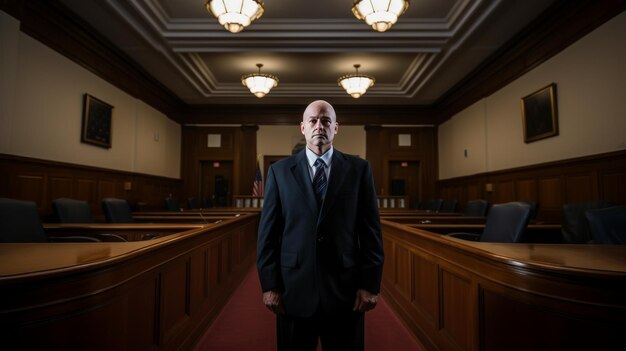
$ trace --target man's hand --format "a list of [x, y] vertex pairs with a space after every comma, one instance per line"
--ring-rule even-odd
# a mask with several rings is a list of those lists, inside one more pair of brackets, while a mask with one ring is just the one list
[[268, 309], [272, 312], [276, 314], [283, 314], [285, 313], [283, 305], [282, 300], [281, 294], [276, 290], [270, 290], [263, 293], [263, 302]]
[[362, 289], [357, 290], [355, 302], [353, 309], [354, 311], [365, 312], [371, 310], [376, 307], [378, 296], [377, 294], [374, 294]]

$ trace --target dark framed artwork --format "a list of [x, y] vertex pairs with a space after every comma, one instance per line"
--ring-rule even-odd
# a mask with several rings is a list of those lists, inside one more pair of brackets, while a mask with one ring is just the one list
[[553, 83], [533, 93], [522, 98], [521, 103], [522, 117], [524, 129], [524, 141], [527, 143], [546, 138], [558, 135], [558, 121], [556, 91], [556, 84]]
[[88, 94], [84, 94], [81, 142], [87, 143], [105, 148], [111, 148], [112, 110], [114, 107]]

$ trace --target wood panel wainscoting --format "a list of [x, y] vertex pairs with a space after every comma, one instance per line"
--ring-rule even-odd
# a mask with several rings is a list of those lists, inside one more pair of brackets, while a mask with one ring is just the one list
[[620, 151], [535, 165], [437, 181], [438, 192], [442, 198], [458, 200], [461, 207], [469, 200], [484, 199], [492, 204], [514, 201], [536, 201], [538, 205], [537, 220], [541, 221], [561, 223], [562, 214], [562, 206], [568, 203], [583, 202], [597, 200], [604, 200], [619, 204], [626, 204], [626, 150]]
[[190, 350], [212, 321], [254, 263], [259, 214], [251, 214], [212, 225], [186, 231], [147, 241], [118, 243], [40, 244], [0, 244], [0, 333], [3, 349], [20, 350]]
[[177, 197], [181, 192], [181, 180], [177, 179], [71, 164], [10, 155], [0, 154], [0, 196], [22, 200], [33, 201], [37, 203], [40, 213], [45, 221], [53, 221], [52, 200], [63, 197], [72, 198], [88, 202], [95, 217], [102, 218], [101, 199], [108, 197], [127, 199], [134, 209], [149, 210], [162, 210], [164, 206], [164, 198], [170, 195]]
[[382, 294], [409, 328], [428, 350], [482, 350], [486, 351], [521, 350], [626, 350], [626, 339], [623, 335], [626, 325], [626, 247], [615, 245], [510, 244], [469, 242], [436, 234], [383, 220], [382, 225], [385, 254]]

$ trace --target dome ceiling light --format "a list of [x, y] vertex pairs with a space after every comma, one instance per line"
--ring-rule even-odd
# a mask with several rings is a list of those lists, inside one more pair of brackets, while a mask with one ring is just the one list
[[217, 18], [220, 24], [224, 26], [230, 33], [237, 33], [241, 31], [246, 27], [250, 25], [252, 21], [261, 17], [264, 12], [263, 0], [206, 0], [205, 5], [207, 10]]
[[259, 98], [264, 97], [272, 88], [277, 86], [279, 81], [277, 77], [273, 75], [269, 74], [265, 74], [261, 73], [261, 68], [264, 64], [258, 63], [256, 65], [258, 68], [258, 73], [254, 73], [242, 76], [241, 78], [242, 84], [248, 88], [253, 94]]

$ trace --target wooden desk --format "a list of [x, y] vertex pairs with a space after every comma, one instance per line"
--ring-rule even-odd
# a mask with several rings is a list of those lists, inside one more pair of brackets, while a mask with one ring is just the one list
[[[561, 226], [557, 224], [529, 224], [526, 228], [524, 236], [524, 242], [533, 243], [561, 243]], [[445, 234], [461, 232], [478, 234], [482, 233], [485, 227], [485, 224], [464, 224], [460, 223], [454, 224], [433, 224], [411, 223], [404, 223], [404, 224], [416, 229], [420, 229], [439, 234]]]
[[139, 241], [152, 239], [188, 230], [202, 228], [208, 224], [163, 223], [156, 224], [150, 223], [132, 223], [126, 224], [104, 223], [78, 224], [45, 223], [43, 226], [45, 231], [48, 236], [90, 236], [98, 238], [98, 234], [115, 234], [120, 236], [129, 241]]
[[216, 315], [254, 263], [258, 222], [258, 215], [240, 217], [209, 226], [202, 226], [148, 241], [85, 243], [0, 244], [0, 334], [4, 350], [190, 350]]
[[527, 350], [626, 350], [626, 339], [623, 335], [626, 323], [626, 246], [542, 244], [511, 244], [471, 242], [440, 235], [389, 221], [382, 221], [385, 258], [382, 290], [385, 298], [428, 350], [468, 350], [472, 351]]
[[449, 215], [418, 215], [420, 216], [412, 215], [381, 215], [381, 219], [382, 219], [398, 223], [421, 224], [485, 224], [486, 220], [486, 217], [463, 216]]

